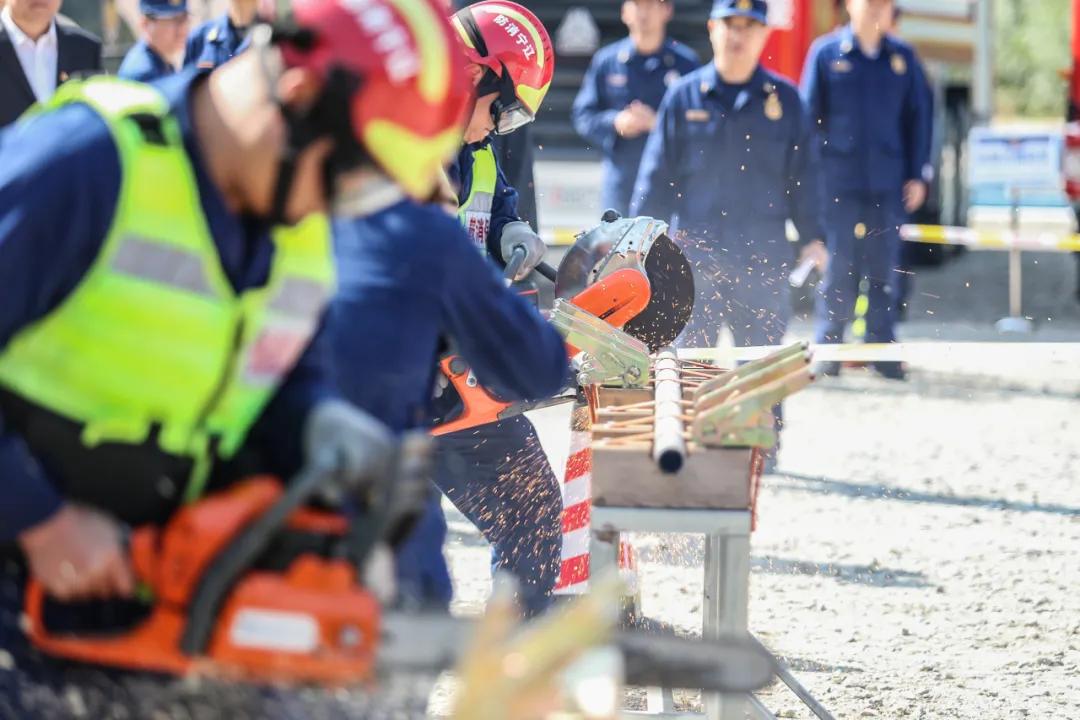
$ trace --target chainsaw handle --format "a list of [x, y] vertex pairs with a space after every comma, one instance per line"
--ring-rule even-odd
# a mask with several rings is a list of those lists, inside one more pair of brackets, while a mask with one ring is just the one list
[[324, 485], [334, 481], [341, 470], [336, 466], [317, 463], [304, 468], [286, 487], [284, 494], [262, 515], [250, 524], [225, 547], [212, 561], [202, 577], [191, 599], [187, 622], [181, 636], [180, 647], [184, 654], [194, 656], [205, 654], [210, 642], [216, 619], [227, 596], [244, 572], [248, 570], [267, 547], [294, 511], [311, 500]]

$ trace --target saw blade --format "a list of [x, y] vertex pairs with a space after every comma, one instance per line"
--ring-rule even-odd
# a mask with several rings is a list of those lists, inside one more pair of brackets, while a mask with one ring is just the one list
[[695, 291], [691, 264], [679, 248], [667, 235], [661, 235], [654, 241], [645, 258], [644, 269], [650, 284], [651, 299], [645, 309], [624, 326], [624, 332], [646, 343], [652, 352], [671, 344], [679, 335], [689, 321], [694, 307]]

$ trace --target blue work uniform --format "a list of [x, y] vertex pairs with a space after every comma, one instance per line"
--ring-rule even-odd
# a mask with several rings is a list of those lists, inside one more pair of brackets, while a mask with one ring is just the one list
[[895, 340], [900, 243], [899, 228], [907, 219], [902, 200], [903, 185], [909, 180], [932, 180], [930, 157], [932, 114], [925, 76], [913, 48], [895, 37], [885, 36], [876, 56], [870, 57], [860, 49], [850, 25], [820, 39], [811, 46], [805, 65], [802, 94], [818, 132], [823, 164], [826, 204], [827, 243], [832, 257], [818, 300], [816, 342], [842, 343], [845, 327], [852, 319], [861, 281], [867, 280], [866, 342], [891, 342]]
[[[346, 398], [398, 431], [430, 425], [437, 360], [444, 338], [468, 364], [480, 383], [509, 400], [540, 399], [556, 393], [568, 378], [568, 363], [562, 338], [526, 300], [509, 290], [491, 263], [475, 250], [461, 225], [439, 208], [403, 200], [367, 217], [335, 219], [339, 290], [328, 312], [327, 325], [337, 381]], [[473, 458], [463, 457], [456, 441], [439, 439], [437, 485], [492, 543], [501, 564], [521, 579], [526, 606], [544, 601], [530, 592], [537, 580], [557, 577], [561, 538], [559, 513], [533, 514], [535, 506], [560, 504], [558, 486], [533, 486], [530, 473], [517, 473], [500, 484], [466, 470]], [[411, 603], [448, 607], [453, 590], [442, 549], [447, 531], [438, 496], [419, 526], [398, 553], [399, 590]], [[515, 542], [514, 528], [526, 528], [530, 543]], [[524, 500], [510, 506], [504, 499], [511, 495]]]
[[[528, 613], [543, 611], [551, 601], [561, 565], [561, 537], [551, 534], [560, 526], [562, 509], [561, 490], [544, 452], [535, 429], [526, 417], [519, 415], [501, 421], [441, 436], [437, 456], [436, 481], [458, 508], [480, 528], [493, 546], [493, 569], [504, 568], [513, 572], [522, 584], [522, 603]], [[470, 235], [474, 245], [483, 251], [499, 266], [503, 264], [500, 246], [502, 230], [507, 223], [517, 221], [517, 192], [506, 180], [496, 157], [497, 178], [488, 218], [467, 218], [470, 234], [479, 228], [485, 236]], [[486, 147], [491, 140], [464, 146], [448, 172], [450, 180], [457, 188], [460, 201], [470, 198], [473, 179], [474, 153]], [[483, 207], [473, 208], [476, 213], [487, 213]]]
[[247, 28], [235, 28], [227, 12], [221, 16], [202, 23], [190, 32], [185, 45], [184, 66], [194, 66], [201, 69], [212, 69], [224, 63], [242, 50], [247, 46]]
[[572, 119], [578, 134], [603, 152], [602, 207], [614, 209], [625, 216], [628, 212], [634, 184], [648, 135], [632, 138], [620, 137], [614, 127], [615, 117], [636, 99], [654, 110], [658, 108], [668, 88], [701, 64], [695, 52], [679, 42], [667, 39], [656, 53], [640, 54], [629, 37], [600, 49], [593, 57], [572, 107]]
[[821, 200], [816, 149], [810, 140], [812, 131], [795, 87], [780, 77], [758, 66], [746, 84], [734, 85], [724, 82], [711, 62], [690, 74], [670, 89], [660, 106], [656, 126], [647, 140], [630, 213], [670, 220], [675, 237], [692, 264], [697, 295], [694, 314], [677, 342], [682, 347], [715, 346], [721, 326], [729, 325], [738, 346], [777, 344], [782, 340], [790, 311], [788, 277], [796, 252], [786, 235], [786, 221], [794, 222], [801, 245], [822, 237]]
[[[0, 348], [6, 345], [20, 330], [53, 311], [81, 281], [95, 261], [111, 226], [121, 184], [120, 162], [110, 130], [98, 114], [83, 104], [74, 104], [0, 131], [0, 287], [5, 295], [0, 307]], [[189, 102], [190, 90], [205, 74], [185, 71], [155, 83], [165, 94], [176, 117], [199, 189], [199, 198], [225, 274], [237, 293], [267, 283], [274, 249], [269, 226], [229, 211], [223, 194], [211, 180], [193, 130]], [[267, 462], [266, 470], [287, 476], [297, 470], [301, 461], [301, 427], [311, 408], [319, 401], [338, 395], [330, 379], [320, 335], [302, 356], [249, 435], [248, 444], [257, 449]], [[4, 485], [4, 502], [0, 503], [0, 543], [13, 540], [19, 533], [49, 517], [61, 505], [61, 484], [29, 453], [24, 439], [0, 418], [0, 476]]]
[[[498, 165], [498, 154], [496, 154], [497, 182], [490, 210], [490, 221], [486, 223], [478, 223], [477, 227], [488, 229], [481, 235], [474, 235], [472, 239], [475, 245], [501, 261], [500, 243], [502, 230], [506, 224], [520, 220], [517, 212], [518, 194], [515, 188], [509, 184], [502, 170]], [[489, 138], [480, 142], [465, 145], [447, 170], [449, 179], [454, 187], [458, 188], [458, 196], [462, 201], [471, 194], [474, 159], [473, 155], [476, 151], [489, 147], [493, 141]]]
[[150, 47], [146, 41], [142, 40], [135, 44], [126, 54], [117, 72], [118, 77], [139, 82], [151, 82], [176, 72], [175, 68]]

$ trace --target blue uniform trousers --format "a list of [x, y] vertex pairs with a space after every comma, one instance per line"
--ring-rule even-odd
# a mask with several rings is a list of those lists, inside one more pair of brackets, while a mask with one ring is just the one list
[[[747, 347], [780, 344], [786, 332], [790, 314], [790, 291], [787, 279], [792, 266], [774, 245], [768, 255], [744, 257], [729, 255], [716, 243], [684, 236], [678, 241], [693, 268], [696, 295], [694, 310], [689, 322], [675, 343], [679, 348], [716, 347], [721, 330], [725, 325], [731, 330], [735, 347]], [[773, 409], [777, 432], [783, 428], [783, 406], [778, 404]], [[761, 229], [770, 237], [779, 231], [775, 227]], [[786, 249], [786, 242], [780, 248]]]
[[827, 243], [831, 256], [829, 269], [819, 291], [817, 302], [816, 343], [843, 343], [845, 327], [853, 320], [861, 280], [865, 277], [868, 282], [868, 302], [865, 341], [869, 343], [895, 342], [895, 326], [898, 314], [900, 243], [899, 229], [906, 217], [900, 202], [901, 192], [897, 191], [886, 196], [839, 195], [838, 201], [830, 193], [826, 209]]
[[[690, 320], [676, 342], [677, 347], [716, 347], [721, 329], [726, 325], [732, 332], [735, 345], [741, 347], [780, 344], [785, 333], [790, 314], [790, 292], [787, 277], [791, 270], [791, 261], [786, 256], [788, 243], [770, 245], [767, 252], [747, 257], [748, 249], [743, 248], [734, 253], [727, 253], [719, 241], [690, 237], [681, 234], [677, 241], [693, 268], [696, 295], [694, 310]], [[783, 238], [783, 228], [762, 228], [762, 232]]]
[[562, 539], [561, 526], [562, 499], [558, 481], [550, 467], [536, 431], [525, 416], [516, 416], [502, 421], [439, 437], [436, 458], [436, 484], [455, 506], [478, 528], [493, 547], [493, 569], [504, 569], [516, 577], [521, 587], [521, 604], [528, 614], [540, 613], [549, 605], [560, 572]]

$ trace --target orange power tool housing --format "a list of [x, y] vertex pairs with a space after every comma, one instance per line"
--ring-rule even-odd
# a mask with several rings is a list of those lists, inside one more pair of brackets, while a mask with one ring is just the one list
[[[628, 267], [614, 272], [584, 289], [570, 300], [572, 304], [620, 329], [648, 306], [651, 297], [649, 281], [640, 271]], [[436, 426], [431, 432], [435, 435], [447, 434], [498, 421], [514, 403], [497, 398], [479, 384], [467, 363], [457, 355], [443, 359], [440, 363], [441, 370], [460, 397], [464, 408], [461, 414], [450, 421]], [[580, 350], [568, 344], [568, 355], [573, 358]]]
[[[284, 571], [252, 569], [241, 576], [214, 618], [209, 644], [202, 652], [184, 650], [194, 593], [217, 557], [241, 530], [268, 511], [283, 494], [282, 484], [272, 477], [256, 477], [181, 509], [163, 529], [141, 527], [130, 535], [130, 555], [137, 578], [155, 597], [149, 616], [135, 627], [118, 634], [86, 636], [51, 634], [44, 622], [45, 597], [42, 586], [33, 580], [27, 587], [25, 605], [31, 642], [48, 654], [98, 665], [172, 674], [203, 673], [254, 681], [332, 685], [354, 684], [372, 679], [380, 624], [380, 607], [376, 599], [358, 584], [355, 567], [348, 561], [304, 553], [290, 559]], [[286, 529], [307, 535], [344, 536], [348, 525], [341, 515], [299, 509], [290, 515]]]

